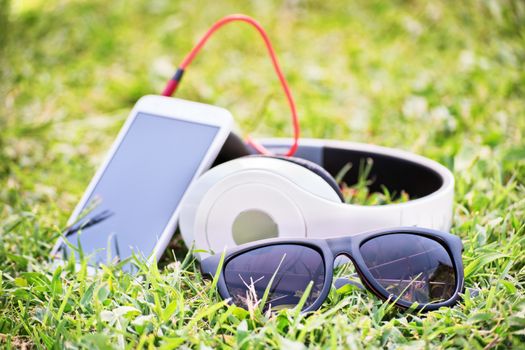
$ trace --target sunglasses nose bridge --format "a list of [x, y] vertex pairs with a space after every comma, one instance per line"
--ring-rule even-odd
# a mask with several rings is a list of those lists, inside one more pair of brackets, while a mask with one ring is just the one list
[[337, 238], [326, 240], [333, 256], [335, 257], [343, 255], [351, 259], [353, 258], [352, 253], [352, 248], [351, 250], [352, 243], [349, 237], [340, 237], [342, 238]]

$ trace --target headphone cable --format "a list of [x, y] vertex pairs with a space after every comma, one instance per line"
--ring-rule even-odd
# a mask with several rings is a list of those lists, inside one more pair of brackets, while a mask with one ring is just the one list
[[[232, 14], [224, 17], [214, 23], [185, 57], [179, 66], [175, 74], [168, 82], [163, 90], [162, 95], [167, 96], [172, 96], [177, 89], [181, 81], [185, 71], [208, 40], [216, 31], [226, 24], [237, 21], [248, 23], [258, 31], [264, 42], [271, 60], [272, 64], [280, 82], [287, 99], [288, 104], [291, 111], [292, 124], [293, 128], [293, 142], [285, 156], [293, 156], [297, 149], [300, 136], [300, 126], [294, 99], [285, 77], [280, 67], [277, 57], [270, 40], [264, 28], [254, 19], [248, 16], [241, 14]], [[272, 154], [265, 147], [255, 141], [248, 135], [246, 141], [258, 152], [262, 154]]]

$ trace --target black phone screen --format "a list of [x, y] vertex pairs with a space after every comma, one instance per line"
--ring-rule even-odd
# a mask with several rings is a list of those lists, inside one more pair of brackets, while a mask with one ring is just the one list
[[[81, 213], [80, 218], [65, 234], [68, 241], [73, 246], [80, 247], [85, 255], [90, 257], [90, 264], [105, 263], [116, 258], [125, 259], [134, 252], [148, 258], [177, 207], [220, 128], [214, 126], [143, 113], [139, 113], [133, 121], [93, 190]], [[62, 246], [65, 253], [72, 252], [69, 247]]]

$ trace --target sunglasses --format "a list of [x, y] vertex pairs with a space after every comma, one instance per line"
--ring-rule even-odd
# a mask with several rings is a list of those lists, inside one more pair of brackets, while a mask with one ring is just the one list
[[460, 238], [451, 234], [428, 229], [409, 227], [367, 232], [355, 235], [323, 239], [293, 239], [279, 238], [249, 243], [207, 258], [201, 262], [201, 273], [213, 277], [218, 273], [218, 290], [222, 298], [231, 300], [237, 306], [249, 309], [264, 303], [263, 308], [275, 310], [294, 307], [302, 302], [304, 312], [317, 310], [328, 296], [332, 283], [335, 258], [342, 255], [348, 257], [352, 261], [361, 280], [368, 290], [383, 300], [389, 300], [402, 308], [430, 311], [445, 306], [454, 306], [463, 290], [464, 276], [461, 254], [462, 246]]

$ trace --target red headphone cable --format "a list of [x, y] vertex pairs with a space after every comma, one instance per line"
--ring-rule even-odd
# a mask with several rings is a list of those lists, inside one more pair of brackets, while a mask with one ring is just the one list
[[[261, 25], [254, 19], [248, 16], [240, 14], [235, 14], [224, 17], [213, 24], [199, 41], [195, 47], [188, 53], [179, 66], [174, 76], [168, 81], [161, 95], [168, 96], [172, 96], [180, 83], [187, 66], [191, 63], [197, 54], [203, 47], [213, 33], [223, 26], [231, 22], [238, 21], [244, 22], [253, 26], [259, 33], [264, 41], [266, 47], [272, 62], [275, 71], [278, 77], [287, 99], [290, 108], [293, 128], [293, 142], [285, 156], [291, 156], [297, 151], [300, 134], [300, 127], [295, 102], [290, 89], [278, 63], [277, 57], [267, 34]], [[265, 147], [257, 143], [248, 135], [247, 141], [257, 152], [264, 154], [272, 154]]]

